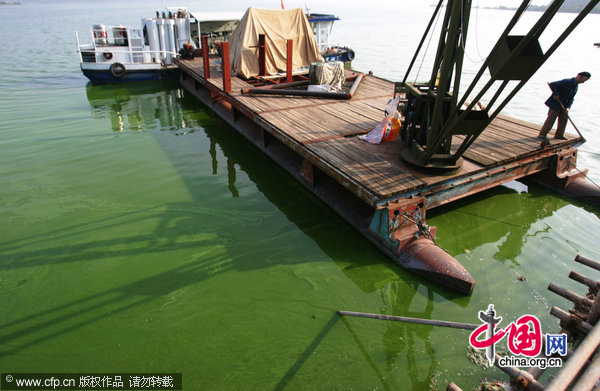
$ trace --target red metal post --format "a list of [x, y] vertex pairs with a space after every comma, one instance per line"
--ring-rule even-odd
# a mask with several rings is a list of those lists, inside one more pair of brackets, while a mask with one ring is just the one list
[[259, 75], [262, 76], [266, 76], [266, 44], [265, 35], [260, 33], [259, 38], [259, 46], [258, 44], [259, 52]]
[[209, 79], [210, 77], [210, 69], [208, 41], [208, 37], [206, 36], [202, 36], [201, 41], [202, 45], [203, 61], [204, 75], [205, 79]]
[[292, 83], [292, 74], [293, 52], [293, 40], [289, 39], [287, 41], [287, 48], [286, 69], [286, 82], [290, 83], [291, 81]]
[[230, 59], [229, 42], [222, 42], [222, 59], [223, 85], [223, 89], [226, 93], [231, 92], [231, 68]]

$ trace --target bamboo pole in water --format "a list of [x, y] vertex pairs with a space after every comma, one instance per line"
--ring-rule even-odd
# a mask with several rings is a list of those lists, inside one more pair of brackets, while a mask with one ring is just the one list
[[406, 317], [376, 314], [358, 312], [342, 311], [337, 311], [338, 315], [348, 316], [386, 320], [410, 323], [420, 324], [433, 326], [455, 328], [459, 329], [474, 330], [481, 326], [472, 324], [448, 321], [444, 321], [427, 319]]

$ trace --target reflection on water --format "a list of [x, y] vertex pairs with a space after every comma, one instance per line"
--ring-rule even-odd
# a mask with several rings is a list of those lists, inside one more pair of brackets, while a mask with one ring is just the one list
[[[184, 103], [189, 106], [192, 102], [184, 102], [184, 92], [179, 86], [178, 81], [161, 81], [149, 83], [132, 83], [125, 85], [95, 85], [88, 83], [86, 87], [86, 94], [92, 109], [92, 114], [95, 120], [104, 122], [107, 117], [110, 121], [111, 129], [116, 132], [153, 130], [168, 131], [174, 131], [176, 135], [184, 136], [197, 130], [199, 126], [199, 121], [184, 113]], [[227, 157], [227, 166], [229, 189], [233, 197], [239, 197], [239, 192], [235, 186], [236, 176], [234, 159]], [[217, 175], [218, 164], [215, 140], [211, 138], [209, 152], [212, 159], [212, 174]]]
[[[493, 258], [500, 261], [508, 260], [517, 264], [517, 258], [521, 253], [523, 245], [529, 237], [534, 237], [540, 235], [539, 228], [533, 228], [537, 222], [548, 217], [561, 208], [570, 204], [569, 200], [552, 195], [545, 189], [533, 183], [527, 182], [529, 187], [515, 181], [505, 186], [500, 186], [493, 189], [453, 203], [447, 206], [432, 210], [429, 214], [431, 220], [449, 222], [452, 231], [443, 231], [438, 233], [441, 237], [448, 238], [452, 237], [456, 243], [460, 241], [459, 254], [487, 243], [495, 243], [500, 241], [497, 251], [493, 254]], [[522, 191], [525, 186], [526, 191]]]
[[92, 116], [99, 121], [104, 121], [107, 117], [114, 132], [152, 130], [174, 130], [185, 129], [195, 125], [185, 121], [180, 103], [183, 92], [178, 86], [178, 81], [164, 81], [149, 83], [131, 83], [131, 85], [94, 85], [89, 82], [86, 86], [86, 94], [92, 109]]
[[[432, 326], [420, 325], [416, 327], [405, 323], [388, 321], [382, 337], [382, 344], [385, 348], [386, 372], [392, 372], [398, 365], [397, 361], [404, 363], [414, 390], [423, 390], [428, 389], [436, 372], [438, 361], [435, 350], [432, 344], [431, 333], [435, 328]], [[396, 281], [385, 286], [380, 292], [383, 304], [379, 312], [383, 314], [401, 314], [408, 317], [427, 319], [431, 319], [434, 307], [434, 295], [432, 289], [427, 289], [425, 308], [416, 311], [411, 309], [411, 304], [418, 293], [418, 285], [409, 284], [409, 286]], [[361, 340], [359, 333], [355, 331], [353, 325], [361, 321], [345, 317], [341, 317], [344, 323], [368, 364], [376, 374], [386, 389], [392, 389], [385, 380], [385, 376], [377, 366]]]

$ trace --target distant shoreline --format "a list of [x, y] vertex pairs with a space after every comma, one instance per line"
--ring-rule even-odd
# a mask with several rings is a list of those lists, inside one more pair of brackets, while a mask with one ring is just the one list
[[[578, 13], [582, 11], [582, 7], [572, 6], [563, 6], [557, 11], [560, 13]], [[503, 10], [509, 10], [513, 11], [518, 9], [517, 7], [499, 6], [495, 7], [485, 6], [480, 6], [478, 7], [471, 7], [474, 9], [478, 8], [482, 9]], [[527, 11], [542, 12], [547, 10], [548, 6], [538, 6], [530, 5], [527, 9]], [[600, 14], [600, 5], [591, 10], [589, 14]], [[435, 7], [435, 4], [431, 4], [431, 7]]]
[[[558, 13], [559, 12], [564, 13], [578, 13], [582, 11], [582, 7], [574, 7], [564, 6], [559, 9]], [[547, 10], [548, 6], [538, 6], [530, 5], [527, 9], [527, 11], [531, 11], [542, 12]], [[499, 7], [481, 7], [483, 8], [490, 9], [511, 10], [515, 10], [518, 8], [516, 7], [497, 6]], [[600, 9], [596, 7], [589, 13], [594, 14], [600, 13]]]
[[0, 5], [22, 5], [22, 3], [20, 2], [1, 1], [0, 0]]

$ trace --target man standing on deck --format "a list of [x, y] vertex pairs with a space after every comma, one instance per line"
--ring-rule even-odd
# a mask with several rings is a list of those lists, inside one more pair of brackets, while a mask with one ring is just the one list
[[564, 135], [568, 117], [568, 113], [578, 90], [578, 85], [588, 80], [592, 75], [588, 72], [580, 72], [576, 77], [548, 83], [553, 93], [545, 103], [549, 108], [547, 119], [543, 125], [537, 138], [543, 138], [542, 146], [546, 145], [548, 141], [547, 135], [558, 117], [558, 124], [554, 139], [565, 139]]

